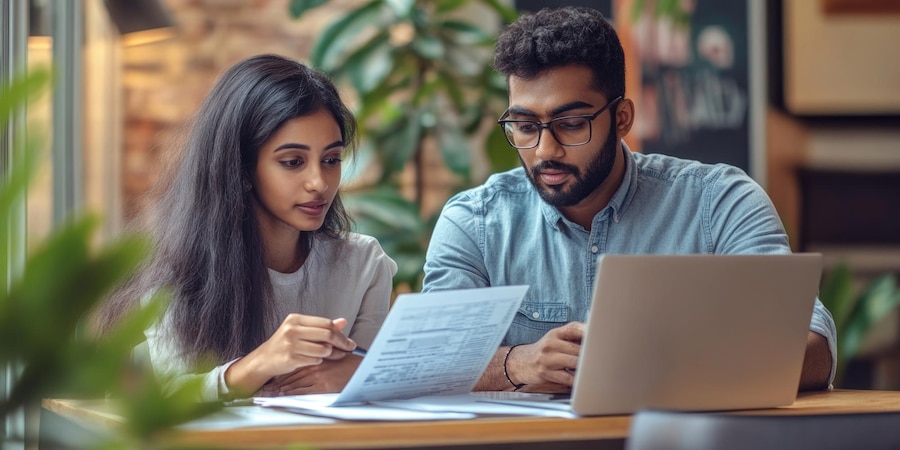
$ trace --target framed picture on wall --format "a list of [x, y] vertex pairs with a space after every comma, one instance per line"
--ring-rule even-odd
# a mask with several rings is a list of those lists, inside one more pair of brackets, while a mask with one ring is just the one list
[[897, 56], [896, 42], [900, 42], [900, 2], [893, 0], [805, 0], [801, 1], [777, 1], [782, 22], [783, 48], [783, 101], [785, 109], [793, 114], [807, 116], [900, 116], [900, 60]]

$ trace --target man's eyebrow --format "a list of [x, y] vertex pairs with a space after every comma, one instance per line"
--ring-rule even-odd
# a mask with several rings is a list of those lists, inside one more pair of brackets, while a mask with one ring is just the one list
[[533, 117], [537, 118], [537, 114], [530, 110], [521, 107], [515, 106], [510, 106], [507, 111], [509, 115]]
[[[281, 150], [290, 149], [295, 149], [304, 150], [308, 151], [312, 149], [307, 144], [294, 143], [290, 142], [282, 144], [276, 148], [273, 152], [277, 152]], [[324, 150], [327, 150], [338, 147], [343, 147], [345, 142], [339, 140], [325, 146]]]
[[551, 112], [552, 116], [557, 116], [562, 113], [570, 111], [574, 109], [585, 108], [593, 107], [594, 105], [581, 101], [574, 101], [554, 108]]
[[[593, 105], [582, 101], [576, 101], [568, 103], [553, 108], [550, 112], [552, 116], [557, 116], [561, 114], [575, 109], [593, 107]], [[532, 117], [536, 118], [538, 114], [528, 109], [517, 106], [509, 106], [508, 111], [509, 115]]]

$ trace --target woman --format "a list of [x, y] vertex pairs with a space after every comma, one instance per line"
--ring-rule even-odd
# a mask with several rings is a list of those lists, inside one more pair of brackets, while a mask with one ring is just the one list
[[358, 365], [361, 358], [348, 354], [358, 345], [368, 347], [387, 314], [395, 264], [383, 251], [375, 239], [349, 232], [350, 221], [338, 195], [342, 153], [352, 150], [356, 129], [355, 120], [329, 79], [295, 61], [271, 54], [245, 59], [223, 74], [202, 104], [188, 133], [180, 160], [162, 188], [148, 225], [156, 246], [154, 258], [131, 285], [119, 292], [101, 313], [101, 326], [109, 326], [136, 300], [165, 285], [175, 293], [163, 320], [146, 332], [152, 365], [170, 390], [192, 378], [203, 377], [203, 401], [249, 395], [272, 395], [340, 391]]

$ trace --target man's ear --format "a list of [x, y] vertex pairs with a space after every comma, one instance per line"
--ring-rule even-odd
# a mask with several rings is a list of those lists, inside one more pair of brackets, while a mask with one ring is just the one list
[[616, 128], [619, 139], [625, 138], [630, 131], [634, 123], [634, 104], [632, 100], [624, 97], [616, 106], [615, 110]]

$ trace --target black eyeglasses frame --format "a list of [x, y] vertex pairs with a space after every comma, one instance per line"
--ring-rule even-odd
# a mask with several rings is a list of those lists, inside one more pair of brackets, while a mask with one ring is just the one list
[[[509, 145], [518, 150], [524, 150], [536, 148], [540, 144], [540, 140], [544, 129], [548, 129], [553, 137], [560, 145], [567, 146], [578, 146], [588, 144], [592, 139], [592, 122], [601, 114], [619, 102], [623, 97], [619, 96], [609, 102], [593, 114], [564, 116], [554, 118], [546, 122], [542, 122], [533, 120], [513, 119], [505, 119], [509, 114], [509, 110], [505, 111], [497, 121]], [[579, 143], [562, 143], [551, 125], [558, 121], [577, 119], [575, 118], [588, 119], [589, 131], [588, 137], [586, 141]], [[513, 143], [507, 131], [506, 125], [513, 123], [531, 123], [538, 127], [538, 136], [536, 141], [533, 145], [527, 146], [518, 146]]]

